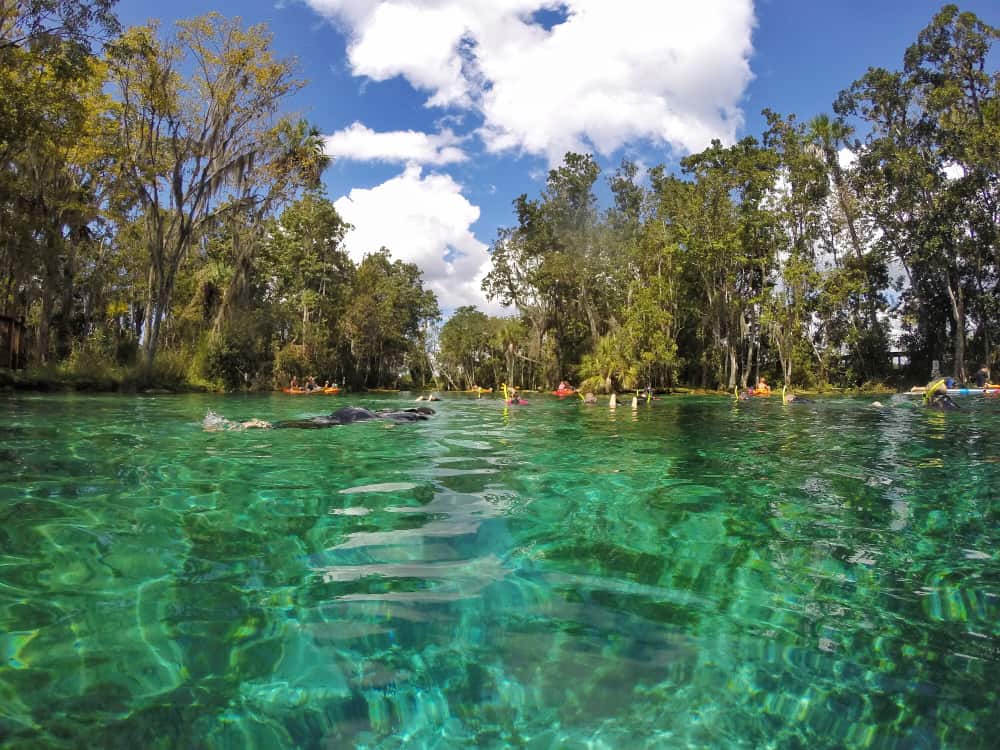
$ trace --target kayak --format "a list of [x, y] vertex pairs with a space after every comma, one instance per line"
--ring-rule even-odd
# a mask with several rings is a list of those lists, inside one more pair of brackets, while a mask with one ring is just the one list
[[300, 388], [283, 388], [281, 392], [291, 395], [333, 395], [339, 393], [340, 391], [339, 387], [329, 387], [327, 388], [317, 388], [312, 390]]
[[568, 396], [574, 395], [578, 392], [574, 389], [558, 389], [551, 392], [552, 394], [557, 396], [561, 398]]

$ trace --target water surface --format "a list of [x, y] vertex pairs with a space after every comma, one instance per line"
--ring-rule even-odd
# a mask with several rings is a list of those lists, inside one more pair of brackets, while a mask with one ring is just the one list
[[11, 748], [724, 748], [995, 748], [1000, 684], [1000, 400], [963, 400], [961, 413], [926, 413], [899, 397], [878, 410], [866, 399], [832, 399], [790, 408], [773, 399], [738, 406], [724, 398], [667, 397], [633, 410], [532, 395], [527, 406], [506, 408], [494, 398], [446, 397], [432, 421], [397, 426], [369, 423], [319, 430], [204, 432], [200, 423], [209, 408], [232, 418], [299, 418], [345, 405], [400, 406], [409, 397], [15, 396], [0, 399], [0, 739]]

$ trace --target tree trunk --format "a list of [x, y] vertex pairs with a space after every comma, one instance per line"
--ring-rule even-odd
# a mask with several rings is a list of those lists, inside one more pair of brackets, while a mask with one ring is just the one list
[[56, 290], [58, 286], [58, 260], [56, 256], [56, 247], [55, 232], [46, 232], [44, 275], [42, 282], [42, 304], [37, 332], [37, 361], [44, 365], [48, 360], [51, 337], [51, 325], [55, 304]]
[[966, 382], [965, 359], [965, 320], [964, 301], [960, 279], [956, 270], [953, 286], [952, 275], [949, 271], [946, 285], [954, 324], [954, 378], [960, 383]]
[[48, 360], [48, 353], [50, 341], [50, 323], [54, 306], [54, 293], [50, 283], [44, 283], [42, 290], [42, 304], [39, 322], [37, 332], [37, 361], [41, 364], [45, 364]]
[[66, 248], [67, 252], [63, 277], [60, 310], [61, 314], [56, 333], [56, 349], [59, 357], [67, 356], [72, 348], [72, 324], [73, 300], [75, 288], [76, 266], [76, 254], [74, 246], [71, 241]]

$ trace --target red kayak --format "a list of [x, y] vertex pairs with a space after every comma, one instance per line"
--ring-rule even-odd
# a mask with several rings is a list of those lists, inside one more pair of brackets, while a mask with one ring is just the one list
[[557, 396], [561, 398], [568, 396], [576, 395], [577, 392], [576, 389], [558, 389], [551, 392], [552, 394]]

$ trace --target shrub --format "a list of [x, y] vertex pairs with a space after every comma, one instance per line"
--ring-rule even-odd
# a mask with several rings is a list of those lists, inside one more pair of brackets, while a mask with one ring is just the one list
[[253, 340], [247, 335], [233, 331], [228, 331], [210, 338], [204, 356], [203, 372], [206, 376], [220, 380], [227, 390], [237, 390], [249, 387], [251, 375], [256, 372], [257, 353]]
[[294, 375], [299, 378], [305, 377], [311, 368], [311, 363], [303, 345], [288, 344], [276, 352], [274, 363], [275, 374], [286, 379]]

